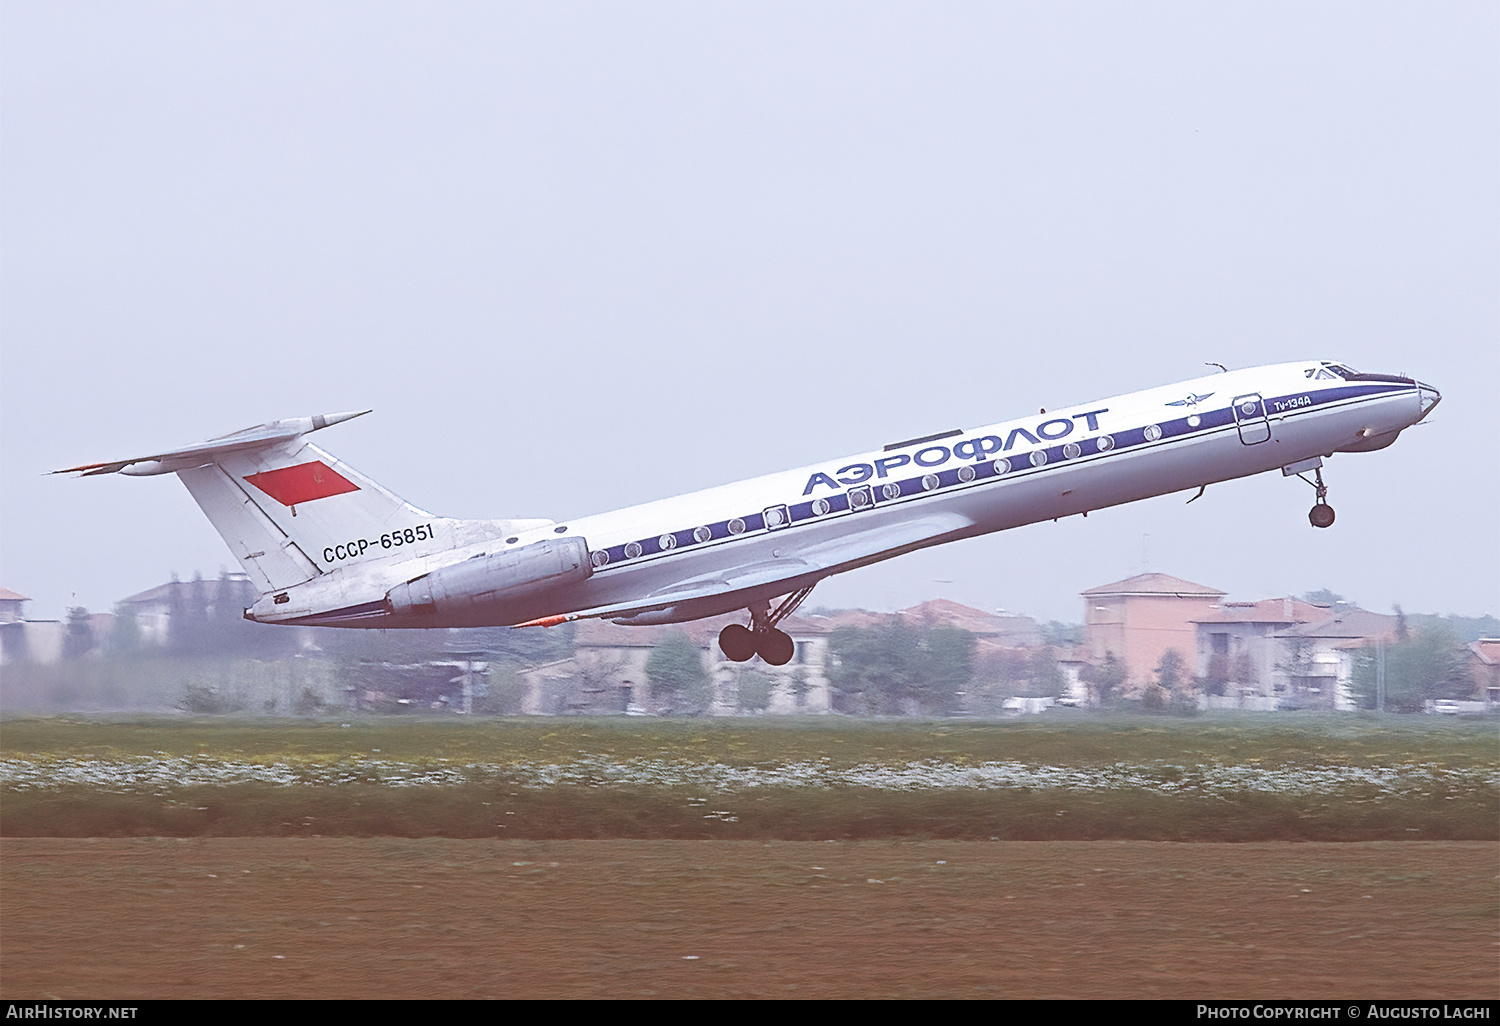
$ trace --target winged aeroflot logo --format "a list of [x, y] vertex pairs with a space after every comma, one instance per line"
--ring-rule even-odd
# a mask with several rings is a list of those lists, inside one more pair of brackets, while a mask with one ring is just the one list
[[1164, 405], [1180, 407], [1195, 408], [1198, 404], [1211, 397], [1214, 393], [1207, 393], [1199, 395], [1191, 393], [1184, 399], [1169, 402]]

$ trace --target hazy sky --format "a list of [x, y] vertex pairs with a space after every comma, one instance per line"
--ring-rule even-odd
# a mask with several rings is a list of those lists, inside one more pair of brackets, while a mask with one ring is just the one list
[[1494, 426], [1500, 370], [1500, 6], [1478, 3], [571, 3], [40, 3], [0, 2], [0, 584], [32, 597], [30, 616], [58, 618], [74, 603], [97, 611], [169, 577], [238, 566], [176, 479], [41, 477], [55, 467], [149, 452], [282, 417], [373, 407], [375, 415], [321, 433], [317, 441], [419, 506], [453, 517], [571, 517], [870, 449], [894, 439], [980, 424], [1201, 375], [1206, 360], [1238, 367], [1313, 357], [1426, 379], [1444, 392], [1439, 412], [1381, 453], [1336, 455], [1324, 469], [1339, 522], [1326, 532], [1307, 525], [1312, 489], [1276, 474], [1215, 486], [1190, 507], [1182, 494], [931, 550], [823, 582], [811, 603], [896, 608], [937, 596], [1064, 621], [1082, 618], [1081, 590], [1150, 568], [1253, 599], [1330, 587], [1373, 609], [1500, 614], [1500, 468]]

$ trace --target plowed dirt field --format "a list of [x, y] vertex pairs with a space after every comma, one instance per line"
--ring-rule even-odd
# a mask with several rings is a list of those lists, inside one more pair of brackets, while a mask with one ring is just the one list
[[539, 842], [440, 839], [272, 838], [104, 839], [9, 838], [0, 840], [0, 996], [7, 998], [388, 998], [733, 997], [1500, 998], [1500, 851], [1492, 843], [1196, 844], [1135, 842], [773, 842], [606, 840]]

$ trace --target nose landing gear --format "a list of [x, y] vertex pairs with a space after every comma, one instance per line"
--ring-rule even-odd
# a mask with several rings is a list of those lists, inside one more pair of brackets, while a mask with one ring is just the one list
[[1310, 524], [1316, 528], [1327, 528], [1335, 522], [1335, 510], [1325, 502], [1328, 490], [1322, 478], [1319, 460], [1317, 465], [1312, 468], [1315, 475], [1315, 481], [1309, 481], [1300, 471], [1297, 476], [1315, 488], [1316, 494], [1316, 503], [1309, 512], [1308, 517]]
[[773, 613], [768, 601], [750, 608], [752, 625], [730, 624], [719, 633], [719, 646], [730, 661], [743, 662], [758, 654], [767, 664], [781, 666], [790, 662], [795, 653], [795, 645], [790, 636], [774, 626], [793, 612], [812, 590], [812, 585], [786, 597]]

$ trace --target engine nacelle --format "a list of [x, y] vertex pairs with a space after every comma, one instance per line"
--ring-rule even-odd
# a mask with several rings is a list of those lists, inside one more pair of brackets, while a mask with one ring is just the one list
[[543, 590], [588, 579], [593, 571], [586, 540], [580, 537], [554, 539], [480, 555], [446, 567], [390, 589], [385, 598], [385, 607], [393, 614], [461, 620], [479, 607], [496, 606], [523, 599]]

